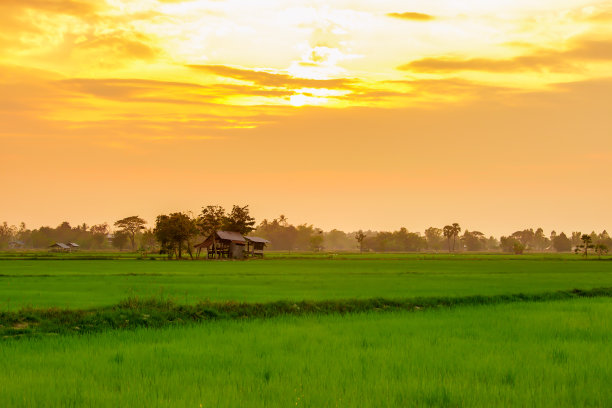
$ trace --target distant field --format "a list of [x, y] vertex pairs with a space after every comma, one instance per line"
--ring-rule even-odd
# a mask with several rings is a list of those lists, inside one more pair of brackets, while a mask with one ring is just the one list
[[201, 325], [158, 330], [114, 331], [92, 335], [55, 337], [2, 342], [0, 353], [0, 406], [17, 407], [99, 406], [270, 407], [499, 407], [522, 406], [553, 407], [608, 406], [612, 405], [612, 355], [609, 350], [612, 339], [612, 301], [608, 297], [541, 303], [523, 303], [399, 313], [288, 317], [261, 320], [209, 322]]
[[273, 259], [246, 261], [205, 261], [199, 262], [154, 260], [28, 260], [0, 261], [0, 310], [14, 310], [25, 306], [83, 308], [114, 304], [129, 296], [151, 297], [156, 296], [170, 297], [181, 303], [191, 303], [203, 300], [269, 301], [274, 300], [316, 300], [346, 298], [403, 298], [421, 296], [455, 296], [530, 293], [577, 288], [612, 287], [612, 262], [592, 260], [585, 261], [575, 255], [571, 258], [533, 255], [510, 259], [497, 255], [479, 255], [432, 258], [424, 259], [413, 254], [394, 254], [405, 258], [375, 259], [370, 256], [345, 259]]

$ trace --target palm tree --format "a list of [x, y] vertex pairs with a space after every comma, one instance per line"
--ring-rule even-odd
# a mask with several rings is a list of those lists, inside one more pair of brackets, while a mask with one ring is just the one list
[[454, 234], [454, 230], [452, 226], [451, 225], [447, 225], [443, 227], [443, 234], [447, 239], [449, 252], [451, 252], [450, 240], [453, 236]]
[[455, 249], [455, 245], [456, 239], [460, 232], [461, 232], [461, 228], [458, 223], [454, 223], [452, 224], [453, 238], [453, 252]]

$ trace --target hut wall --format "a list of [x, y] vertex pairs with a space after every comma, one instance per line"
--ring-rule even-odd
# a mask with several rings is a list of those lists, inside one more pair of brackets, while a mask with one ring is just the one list
[[235, 259], [244, 259], [244, 245], [237, 244], [232, 242], [231, 244], [230, 242], [230, 247], [229, 252], [230, 258]]

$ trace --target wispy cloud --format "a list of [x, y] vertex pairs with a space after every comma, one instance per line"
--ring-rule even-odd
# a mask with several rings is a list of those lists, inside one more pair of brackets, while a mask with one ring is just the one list
[[537, 50], [529, 54], [504, 59], [484, 58], [470, 58], [464, 59], [453, 57], [432, 57], [416, 60], [398, 67], [401, 70], [417, 72], [432, 72], [437, 73], [467, 71], [478, 71], [498, 73], [503, 73], [533, 71], [540, 72], [546, 71], [559, 72], [573, 72], [579, 69], [578, 62], [591, 61], [605, 61], [612, 60], [612, 40], [598, 40], [583, 39], [572, 42], [569, 49], [561, 51], [545, 49]]
[[207, 72], [219, 76], [226, 77], [249, 82], [263, 86], [273, 87], [300, 88], [341, 88], [346, 89], [356, 82], [351, 79], [339, 78], [341, 79], [317, 79], [299, 78], [286, 74], [272, 73], [264, 71], [236, 68], [223, 65], [188, 65], [188, 67], [193, 69]]
[[420, 22], [435, 20], [436, 18], [435, 16], [427, 14], [415, 12], [405, 12], [401, 13], [393, 12], [386, 15], [389, 17], [406, 20], [415, 21], [422, 21]]

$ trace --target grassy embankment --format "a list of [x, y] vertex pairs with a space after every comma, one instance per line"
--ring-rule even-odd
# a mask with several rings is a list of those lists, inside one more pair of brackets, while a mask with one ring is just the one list
[[548, 292], [535, 294], [523, 294], [457, 297], [435, 297], [400, 299], [364, 299], [309, 301], [280, 301], [264, 303], [226, 302], [203, 302], [193, 305], [179, 305], [169, 300], [129, 298], [112, 307], [105, 307], [86, 310], [51, 309], [25, 309], [15, 312], [0, 312], [0, 336], [3, 340], [34, 336], [86, 333], [120, 329], [132, 329], [140, 327], [159, 328], [213, 320], [266, 318], [290, 315], [317, 315], [374, 312], [411, 311], [462, 306], [488, 305], [519, 302], [545, 302], [578, 298], [603, 297], [612, 297], [612, 288], [599, 288], [585, 291], [580, 290]]
[[609, 350], [612, 339], [612, 301], [604, 297], [540, 303], [531, 302], [431, 310], [420, 313], [399, 312], [320, 316], [286, 316], [267, 320], [217, 321], [203, 325], [176, 327], [159, 330], [114, 331], [82, 336], [64, 336], [3, 342], [0, 353], [0, 406], [29, 407], [89, 406], [94, 407], [138, 406], [233, 407], [241, 406], [372, 407], [424, 406], [447, 407], [537, 406], [542, 407], [581, 406], [609, 406], [612, 402], [612, 355]]

